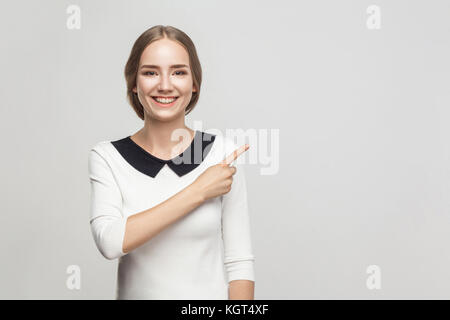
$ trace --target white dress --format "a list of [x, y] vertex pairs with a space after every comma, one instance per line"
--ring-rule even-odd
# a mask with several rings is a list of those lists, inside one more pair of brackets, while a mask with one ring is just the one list
[[177, 164], [174, 159], [166, 161], [156, 158], [133, 142], [129, 136], [118, 141], [102, 141], [92, 147], [89, 154], [89, 175], [91, 187], [90, 221], [92, 233], [97, 247], [106, 259], [119, 259], [116, 299], [209, 299], [228, 299], [228, 282], [239, 279], [254, 280], [254, 256], [252, 250], [245, 175], [243, 166], [236, 161], [232, 164], [238, 169], [234, 175], [231, 191], [221, 196], [210, 199], [168, 227], [141, 246], [127, 253], [122, 252], [122, 246], [127, 218], [131, 215], [144, 211], [157, 205], [185, 188], [210, 166], [217, 164], [239, 147], [228, 137], [219, 134], [213, 135], [198, 130], [191, 144], [180, 156], [191, 156], [196, 162]]

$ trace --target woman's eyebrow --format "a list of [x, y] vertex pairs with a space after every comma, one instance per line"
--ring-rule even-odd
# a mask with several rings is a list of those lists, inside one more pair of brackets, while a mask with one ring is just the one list
[[[189, 68], [189, 66], [184, 64], [176, 64], [169, 67], [172, 68], [180, 68], [185, 67]], [[149, 68], [154, 68], [159, 69], [160, 67], [156, 65], [143, 65], [142, 64], [141, 69], [146, 67]]]

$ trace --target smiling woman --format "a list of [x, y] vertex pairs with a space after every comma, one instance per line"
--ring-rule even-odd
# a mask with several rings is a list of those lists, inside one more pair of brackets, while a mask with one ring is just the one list
[[252, 252], [245, 177], [242, 166], [230, 166], [238, 156], [248, 149], [248, 145], [238, 148], [231, 139], [188, 128], [185, 123], [185, 116], [192, 111], [199, 99], [202, 72], [194, 45], [184, 32], [169, 26], [156, 26], [144, 32], [136, 41], [125, 68], [128, 99], [135, 112], [144, 122], [144, 127], [132, 135], [113, 141], [101, 141], [92, 147], [89, 158], [89, 175], [91, 183], [91, 208], [90, 221], [93, 237], [100, 252], [108, 259], [119, 259], [116, 299], [254, 299], [254, 256]]
[[[173, 27], [154, 26], [142, 34], [136, 41], [131, 52], [125, 68], [125, 77], [127, 84], [127, 94], [129, 102], [139, 117], [144, 121], [145, 105], [139, 97], [144, 95], [145, 89], [149, 89], [160, 81], [162, 76], [169, 77], [174, 80], [176, 84], [183, 85], [190, 85], [193, 89], [190, 93], [190, 98], [185, 108], [185, 115], [189, 114], [198, 102], [201, 87], [202, 77], [202, 70], [195, 46], [191, 39], [182, 31]], [[165, 62], [177, 61], [168, 65], [151, 63], [158, 60]], [[163, 94], [156, 94], [152, 96], [167, 96]], [[137, 82], [143, 85], [137, 89]], [[165, 81], [161, 86], [168, 85]]]

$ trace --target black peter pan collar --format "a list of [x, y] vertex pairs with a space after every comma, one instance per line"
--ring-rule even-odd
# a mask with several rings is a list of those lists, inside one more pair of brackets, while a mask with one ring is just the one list
[[193, 140], [187, 149], [173, 159], [167, 160], [160, 159], [152, 155], [137, 144], [131, 139], [131, 136], [111, 142], [116, 149], [129, 164], [142, 173], [143, 173], [154, 178], [166, 163], [179, 177], [180, 177], [194, 170], [206, 157], [212, 146], [216, 136], [211, 134], [196, 130]]

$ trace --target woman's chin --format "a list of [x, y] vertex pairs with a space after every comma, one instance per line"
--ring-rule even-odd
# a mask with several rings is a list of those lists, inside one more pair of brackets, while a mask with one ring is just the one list
[[154, 109], [152, 106], [152, 110], [151, 114], [153, 118], [155, 118], [160, 121], [169, 121], [177, 118], [181, 116], [185, 116], [183, 110], [180, 110], [176, 108], [174, 109], [169, 108], [167, 109], [159, 108], [155, 107]]

